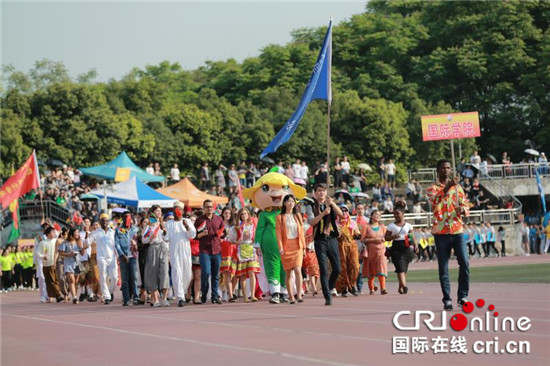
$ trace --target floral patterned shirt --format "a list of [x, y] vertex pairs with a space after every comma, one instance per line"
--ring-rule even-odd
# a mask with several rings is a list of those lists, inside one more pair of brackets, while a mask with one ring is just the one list
[[463, 222], [461, 217], [455, 213], [455, 209], [457, 206], [457, 190], [458, 192], [458, 205], [465, 210], [464, 216], [469, 216], [469, 208], [468, 201], [462, 188], [460, 185], [456, 185], [450, 188], [448, 192], [445, 195], [444, 190], [445, 184], [438, 181], [427, 189], [427, 196], [432, 207], [433, 219], [432, 234], [459, 234], [463, 233]]

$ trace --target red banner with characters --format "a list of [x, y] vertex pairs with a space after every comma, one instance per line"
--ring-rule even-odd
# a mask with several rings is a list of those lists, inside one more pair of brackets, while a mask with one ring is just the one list
[[478, 112], [468, 112], [466, 113], [457, 113], [437, 115], [421, 116], [423, 141], [428, 141], [480, 137], [480, 125]]
[[0, 203], [3, 208], [7, 208], [11, 203], [29, 192], [29, 191], [40, 187], [40, 178], [36, 156], [34, 151], [27, 160], [12, 177], [10, 177], [0, 189]]

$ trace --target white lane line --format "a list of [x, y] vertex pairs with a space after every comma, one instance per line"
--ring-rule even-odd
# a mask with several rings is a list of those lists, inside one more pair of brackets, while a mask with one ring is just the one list
[[[391, 340], [386, 339], [351, 336], [347, 335], [301, 330], [296, 330], [284, 328], [263, 326], [228, 323], [217, 321], [201, 321], [201, 320], [173, 318], [142, 315], [125, 315], [129, 317], [135, 317], [166, 320], [173, 321], [186, 322], [218, 326], [237, 328], [241, 328], [256, 329], [270, 331], [277, 331], [287, 333], [295, 333], [319, 336], [334, 338], [340, 338], [364, 341], [371, 341], [387, 343], [391, 343]], [[296, 316], [291, 318], [302, 319], [304, 318]]]
[[188, 343], [210, 347], [227, 349], [237, 351], [241, 351], [266, 355], [277, 356], [286, 358], [314, 363], [338, 366], [359, 366], [359, 365], [313, 358], [287, 353], [268, 350], [263, 349], [238, 346], [207, 342], [193, 339], [160, 335], [126, 330], [101, 326], [90, 325], [70, 322], [60, 321], [28, 316], [9, 314], [2, 314], [2, 316], [14, 317], [53, 323], [88, 328], [103, 330], [120, 333], [152, 338], [163, 339]]

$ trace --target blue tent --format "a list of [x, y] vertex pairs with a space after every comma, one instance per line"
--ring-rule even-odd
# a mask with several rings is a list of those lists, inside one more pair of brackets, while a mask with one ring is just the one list
[[114, 180], [116, 175], [117, 168], [126, 168], [130, 169], [130, 177], [136, 176], [136, 177], [145, 182], [163, 182], [166, 178], [162, 176], [156, 176], [149, 174], [140, 168], [129, 158], [127, 154], [123, 151], [113, 160], [105, 164], [93, 167], [85, 168], [78, 168], [81, 172], [87, 175], [93, 176], [110, 180]]
[[104, 189], [98, 189], [89, 193], [95, 195], [102, 199], [107, 195], [107, 201], [110, 203], [140, 208], [146, 208], [157, 204], [163, 207], [172, 207], [175, 200], [156, 191], [135, 177], [133, 177], [125, 181]]

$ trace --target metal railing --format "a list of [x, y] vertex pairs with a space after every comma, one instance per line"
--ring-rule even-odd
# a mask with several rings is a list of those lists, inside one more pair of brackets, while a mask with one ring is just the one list
[[68, 210], [56, 204], [56, 202], [50, 200], [46, 200], [42, 203], [39, 201], [20, 201], [20, 220], [33, 220], [45, 218], [51, 218], [53, 221], [58, 222], [63, 224], [67, 222], [70, 216], [70, 214]]
[[[514, 208], [512, 209], [478, 210], [470, 210], [470, 216], [465, 218], [464, 221], [467, 224], [477, 224], [489, 222], [493, 225], [511, 225], [519, 222], [519, 216], [522, 210], [518, 208]], [[414, 227], [431, 227], [433, 222], [433, 213], [429, 212], [423, 213], [407, 213], [404, 215], [405, 221], [409, 223]], [[395, 220], [393, 214], [383, 214], [381, 217], [381, 222], [386, 225], [387, 225]]]
[[[512, 164], [508, 165], [504, 164], [498, 164], [483, 166], [475, 169], [479, 172], [480, 180], [487, 179], [490, 177], [500, 179], [511, 179], [534, 178], [536, 174], [535, 172], [538, 168], [540, 177], [550, 177], [550, 166], [545, 163], [526, 163], [524, 164]], [[415, 171], [408, 171], [408, 180], [415, 179], [421, 183], [432, 183], [437, 179], [436, 168], [422, 168]]]

